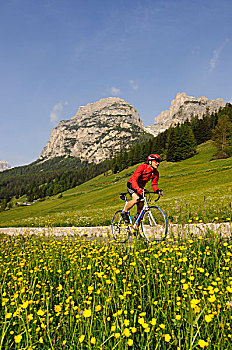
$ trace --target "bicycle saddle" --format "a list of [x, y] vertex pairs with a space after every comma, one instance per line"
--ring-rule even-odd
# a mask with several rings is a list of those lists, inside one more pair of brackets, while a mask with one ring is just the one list
[[126, 197], [127, 193], [120, 193], [120, 198], [125, 201], [126, 199]]

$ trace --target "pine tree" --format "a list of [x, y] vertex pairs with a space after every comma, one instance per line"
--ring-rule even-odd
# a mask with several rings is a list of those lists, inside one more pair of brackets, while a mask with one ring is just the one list
[[177, 146], [177, 128], [171, 127], [169, 130], [168, 139], [167, 137], [166, 155], [166, 160], [170, 162], [171, 162], [175, 161], [175, 157]]
[[171, 128], [169, 132], [168, 140], [167, 144], [166, 157], [167, 161], [171, 161], [174, 162], [186, 159], [192, 156], [196, 153], [196, 142], [191, 126], [186, 123], [181, 125], [179, 125], [174, 128]]
[[222, 150], [227, 146], [228, 146], [231, 135], [232, 129], [232, 124], [228, 115], [224, 114], [219, 117], [217, 126], [213, 132], [213, 139], [218, 145]]
[[197, 144], [192, 130], [190, 126], [187, 124], [182, 124], [179, 128], [179, 137], [178, 148], [177, 148], [179, 152], [178, 153], [176, 156], [176, 161], [178, 161], [186, 159], [192, 156], [196, 153], [196, 148]]

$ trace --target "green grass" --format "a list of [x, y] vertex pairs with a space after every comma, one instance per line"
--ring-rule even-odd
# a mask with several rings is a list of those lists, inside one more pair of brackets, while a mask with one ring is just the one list
[[[164, 189], [164, 198], [160, 200], [159, 205], [165, 212], [168, 218], [169, 222], [180, 222], [185, 223], [190, 219], [198, 218], [204, 222], [210, 222], [217, 218], [222, 221], [231, 220], [232, 182], [232, 158], [210, 161], [217, 148], [210, 141], [199, 146], [197, 155], [184, 161], [175, 163], [162, 162], [159, 168], [160, 176], [159, 187]], [[62, 198], [53, 197], [49, 198], [42, 202], [38, 202], [28, 207], [22, 207], [16, 208], [0, 213], [0, 227], [20, 226], [89, 226], [106, 225], [110, 223], [113, 213], [118, 209], [122, 209], [123, 203], [119, 197], [119, 192], [126, 192], [126, 185], [127, 181], [137, 166], [133, 166], [117, 174], [110, 173], [101, 175], [73, 189], [64, 192]], [[151, 189], [150, 183], [146, 188]]]

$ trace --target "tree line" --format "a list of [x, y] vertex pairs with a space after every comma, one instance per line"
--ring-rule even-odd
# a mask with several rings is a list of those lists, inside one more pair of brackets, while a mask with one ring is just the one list
[[218, 147], [219, 151], [224, 150], [225, 156], [232, 156], [232, 104], [228, 104], [223, 108], [219, 109], [218, 113], [206, 114], [201, 118], [193, 115], [182, 124], [178, 124], [170, 127], [153, 138], [146, 142], [138, 144], [132, 148], [129, 152], [119, 153], [114, 160], [112, 169], [114, 173], [121, 171], [127, 167], [145, 161], [149, 153], [158, 153], [165, 160], [172, 162], [177, 162], [191, 157], [195, 154], [198, 145], [211, 139], [215, 141]]
[[215, 141], [218, 146], [219, 151], [223, 151], [223, 154], [232, 155], [232, 105], [227, 103], [226, 107], [222, 108], [217, 113], [209, 114], [205, 114], [201, 119], [197, 116], [193, 116], [182, 124], [173, 126], [154, 137], [151, 136], [147, 141], [138, 140], [137, 144], [128, 151], [119, 153], [112, 159], [106, 160], [98, 164], [82, 162], [78, 158], [70, 157], [66, 158], [62, 157], [58, 157], [42, 162], [38, 160], [26, 166], [18, 167], [4, 171], [0, 175], [0, 192], [1, 210], [5, 209], [9, 201], [14, 197], [17, 199], [26, 194], [28, 201], [39, 199], [43, 199], [48, 196], [56, 195], [60, 193], [83, 183], [111, 169], [114, 174], [130, 166], [146, 161], [148, 154], [152, 153], [156, 153], [160, 154], [162, 158], [168, 161], [175, 162], [183, 160], [193, 156], [196, 152], [197, 145], [211, 139]]

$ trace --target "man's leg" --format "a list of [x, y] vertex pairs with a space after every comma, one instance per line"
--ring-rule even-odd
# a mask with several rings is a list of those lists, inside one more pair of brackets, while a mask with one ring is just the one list
[[139, 198], [140, 198], [138, 194], [134, 193], [132, 194], [132, 198], [128, 203], [126, 207], [122, 213], [121, 214], [122, 217], [125, 222], [125, 223], [129, 224], [130, 222], [130, 221], [129, 217], [128, 212], [134, 205], [138, 203]]
[[144, 202], [141, 202], [141, 201], [137, 203], [137, 212], [139, 215], [142, 210], [144, 205]]
[[132, 198], [128, 203], [124, 211], [127, 212], [136, 204], [138, 205], [139, 204], [138, 201], [140, 198], [138, 194], [134, 193], [132, 194]]

